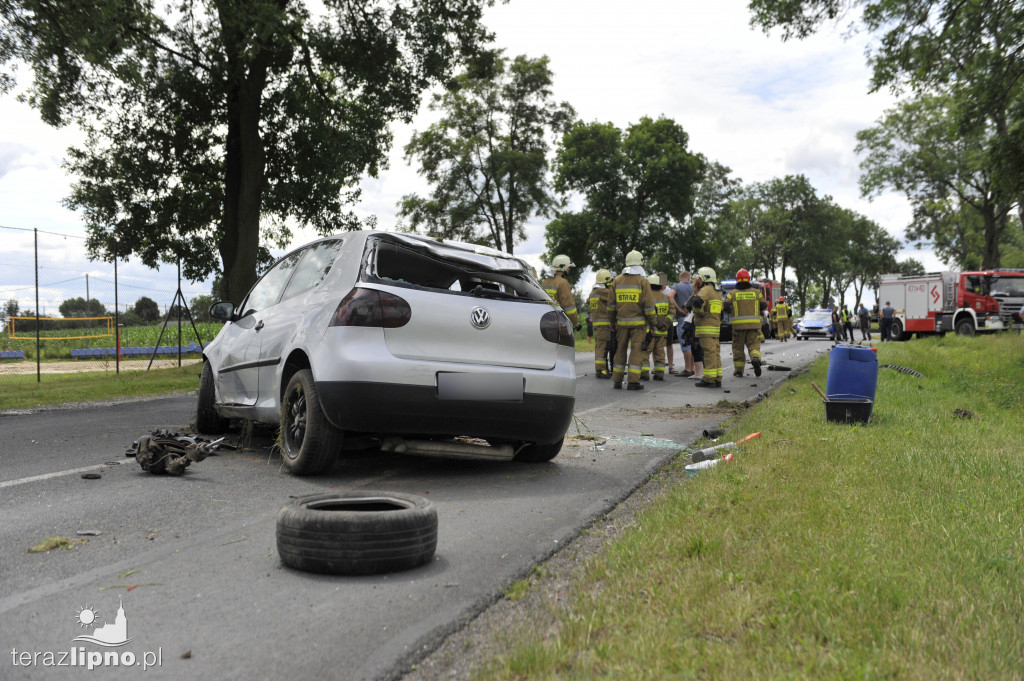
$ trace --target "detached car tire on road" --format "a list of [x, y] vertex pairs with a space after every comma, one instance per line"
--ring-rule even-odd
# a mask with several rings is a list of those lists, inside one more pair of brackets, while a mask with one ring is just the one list
[[220, 333], [204, 350], [204, 369], [197, 410], [197, 429], [203, 433], [223, 430], [224, 420], [235, 418], [280, 425], [284, 464], [295, 475], [326, 473], [345, 444], [367, 446], [395, 438], [409, 442], [408, 452], [440, 452], [448, 442], [481, 449], [481, 458], [541, 462], [556, 457], [571, 422], [575, 399], [575, 345], [570, 321], [530, 274], [528, 264], [510, 255], [487, 247], [433, 240], [422, 236], [366, 230], [324, 238], [288, 253], [266, 272], [238, 306], [222, 301], [210, 307], [211, 316], [226, 322]]
[[296, 569], [326, 574], [366, 575], [405, 570], [430, 562], [436, 550], [438, 527], [437, 511], [428, 499], [415, 495], [392, 492], [353, 491], [310, 495], [294, 499], [280, 509], [277, 519], [277, 549], [283, 563]]

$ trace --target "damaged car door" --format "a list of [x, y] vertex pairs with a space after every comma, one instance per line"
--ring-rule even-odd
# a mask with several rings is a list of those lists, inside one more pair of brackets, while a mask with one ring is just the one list
[[222, 330], [220, 339], [223, 343], [224, 360], [217, 372], [218, 392], [221, 404], [236, 405], [254, 405], [258, 399], [261, 368], [273, 361], [261, 356], [261, 349], [268, 320], [273, 322], [273, 309], [280, 298], [293, 272], [307, 249], [303, 249], [291, 254], [283, 259], [257, 282], [243, 301], [232, 321]]

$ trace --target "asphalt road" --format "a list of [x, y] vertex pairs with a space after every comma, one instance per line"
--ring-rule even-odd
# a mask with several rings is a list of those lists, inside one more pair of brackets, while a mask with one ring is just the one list
[[[83, 664], [95, 663], [89, 678], [135, 678], [148, 663], [144, 678], [293, 679], [393, 679], [502, 594], [502, 589], [573, 538], [594, 519], [623, 500], [667, 460], [725, 417], [713, 404], [723, 399], [739, 402], [767, 393], [792, 374], [766, 371], [759, 377], [733, 378], [727, 356], [723, 391], [695, 388], [694, 381], [670, 376], [640, 392], [612, 391], [610, 381], [594, 380], [592, 356], [577, 355], [577, 424], [569, 435], [594, 434], [603, 444], [571, 437], [557, 459], [547, 464], [469, 462], [368, 452], [344, 456], [327, 477], [297, 478], [283, 472], [268, 433], [256, 433], [247, 451], [223, 453], [192, 465], [181, 478], [146, 474], [125, 452], [135, 439], [159, 427], [187, 433], [195, 397], [185, 396], [0, 415], [0, 680], [78, 678]], [[281, 566], [275, 547], [275, 514], [288, 497], [332, 489], [395, 490], [428, 496], [438, 508], [439, 538], [435, 560], [419, 569], [372, 577], [335, 577], [305, 573]], [[764, 347], [766, 361], [798, 369], [830, 350], [827, 342], [769, 342]], [[74, 640], [113, 620], [122, 606], [130, 642], [116, 649]], [[55, 535], [83, 543], [70, 548], [30, 554], [28, 549]], [[82, 473], [100, 473], [100, 479], [83, 479]]]

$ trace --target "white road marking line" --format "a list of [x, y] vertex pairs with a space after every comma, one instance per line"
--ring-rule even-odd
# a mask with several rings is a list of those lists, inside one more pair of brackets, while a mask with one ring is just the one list
[[[108, 467], [110, 464], [105, 463], [91, 466], [72, 469], [18, 479], [8, 481], [0, 482], [0, 488], [9, 487], [27, 483], [45, 480], [63, 476], [92, 471]], [[116, 465], [122, 465], [135, 459], [127, 459], [125, 461], [121, 461]]]

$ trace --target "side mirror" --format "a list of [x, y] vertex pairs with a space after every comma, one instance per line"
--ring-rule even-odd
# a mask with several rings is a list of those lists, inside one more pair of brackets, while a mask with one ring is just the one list
[[223, 321], [230, 321], [232, 320], [235, 308], [233, 303], [229, 301], [221, 301], [210, 306], [209, 313], [211, 318]]

